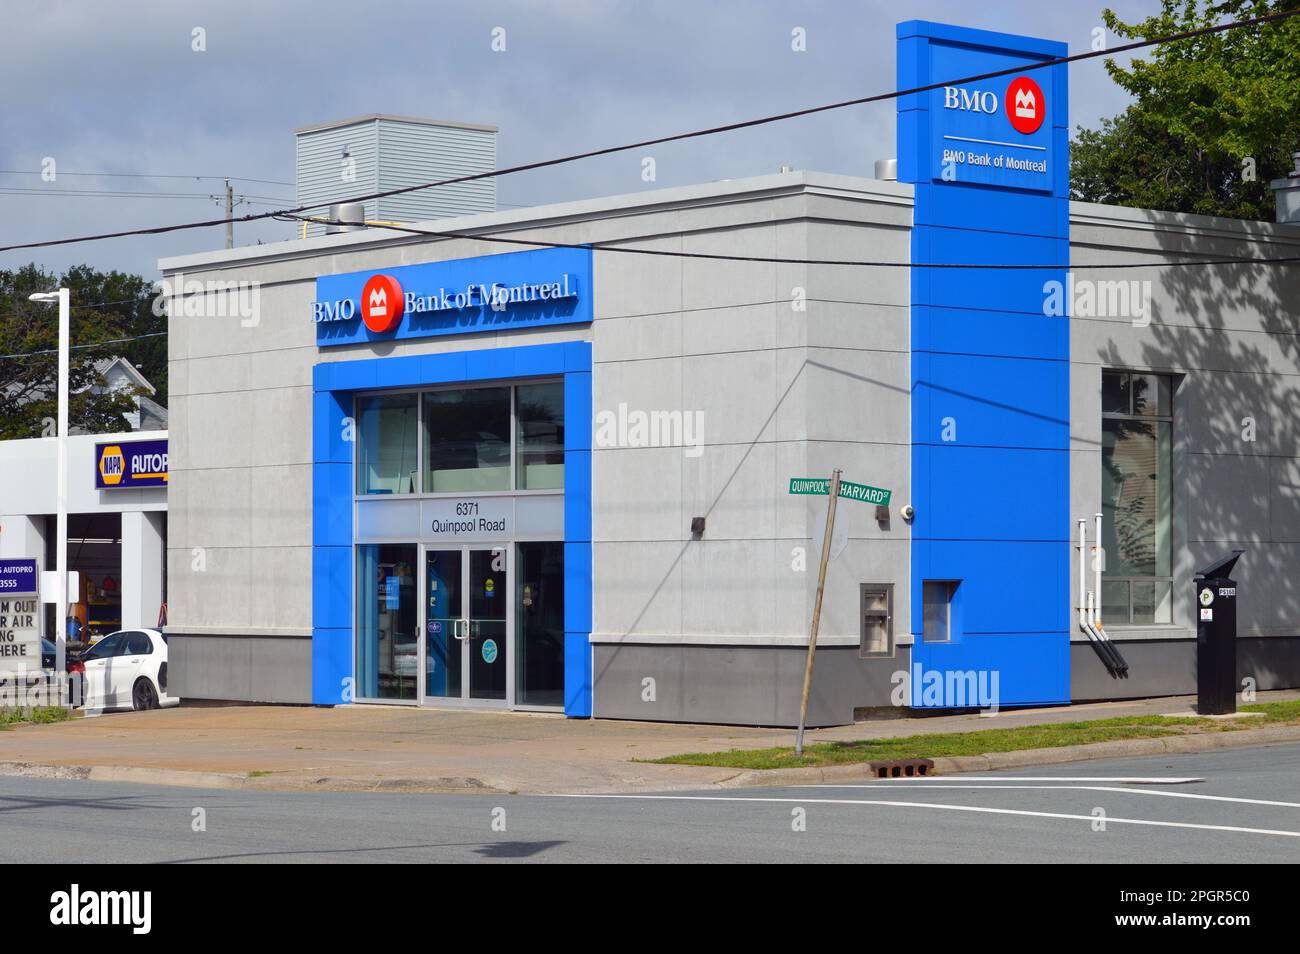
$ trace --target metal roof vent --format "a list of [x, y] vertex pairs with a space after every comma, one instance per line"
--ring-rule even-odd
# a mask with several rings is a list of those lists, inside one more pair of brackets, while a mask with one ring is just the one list
[[892, 181], [897, 181], [897, 159], [880, 159], [875, 161], [874, 168], [874, 175], [877, 180]]
[[329, 206], [327, 217], [326, 234], [358, 231], [365, 229], [365, 203], [344, 203]]

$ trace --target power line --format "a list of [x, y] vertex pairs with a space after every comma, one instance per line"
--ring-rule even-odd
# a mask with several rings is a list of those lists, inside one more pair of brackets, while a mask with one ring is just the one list
[[[55, 177], [62, 176], [117, 178], [176, 179], [201, 180], [226, 180], [293, 186], [297, 184], [293, 182], [249, 177], [142, 173], [80, 172], [56, 171]], [[21, 175], [46, 175], [41, 170], [0, 169], [0, 174]]]
[[[98, 342], [69, 346], [69, 350], [78, 350], [98, 348], [108, 345], [123, 343], [161, 336], [167, 336], [168, 332], [157, 332], [116, 339], [108, 339]], [[0, 360], [9, 359], [18, 359], [38, 356], [58, 354], [58, 348], [21, 353], [0, 355]]]
[[[214, 194], [205, 192], [145, 191], [76, 189], [66, 189], [30, 187], [0, 186], [0, 194], [44, 196], [91, 197], [136, 197], [161, 198], [211, 199]], [[241, 198], [263, 200], [268, 203], [280, 203], [286, 201], [284, 197], [276, 196], [268, 196], [240, 193]]]
[[[473, 232], [453, 232], [423, 229], [414, 226], [382, 223], [368, 223], [367, 228], [378, 228], [450, 240], [459, 239], [557, 249], [589, 249], [597, 251], [665, 257], [766, 264], [981, 270], [1067, 270], [1158, 268], [1203, 265], [1283, 265], [1300, 263], [1300, 255], [1269, 258], [1263, 257], [1236, 257], [1212, 259], [1191, 259], [1176, 261], [1062, 264], [946, 263], [881, 261], [877, 260], [796, 259], [783, 257], [730, 255], [719, 253], [692, 252], [639, 248], [611, 244], [554, 242], [538, 239], [513, 238]], [[348, 222], [285, 214], [283, 219], [329, 225], [356, 225]]]
[[[1300, 14], [1300, 8], [1130, 43], [1106, 50], [1098, 50], [1024, 64], [1000, 70], [780, 113], [687, 132], [652, 138], [458, 177], [382, 191], [338, 201], [357, 203], [453, 184], [537, 170], [590, 158], [745, 129], [843, 108], [890, 100], [955, 85], [1002, 77], [1144, 48], [1283, 20]], [[281, 210], [233, 217], [1, 246], [0, 252], [57, 246], [139, 235], [154, 235], [239, 222], [248, 222], [318, 209], [334, 203], [318, 203]]]

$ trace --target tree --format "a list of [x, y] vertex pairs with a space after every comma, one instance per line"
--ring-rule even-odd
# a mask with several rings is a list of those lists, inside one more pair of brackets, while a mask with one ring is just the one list
[[[1134, 59], [1127, 69], [1108, 59], [1105, 64], [1112, 79], [1134, 97], [1134, 103], [1116, 118], [1103, 120], [1098, 130], [1080, 128], [1071, 148], [1071, 196], [1085, 201], [1251, 219], [1273, 219], [1274, 197], [1268, 183], [1293, 169], [1291, 154], [1300, 149], [1300, 15], [1285, 20], [1157, 45], [1150, 59]], [[1124, 39], [1144, 39], [1184, 32], [1217, 24], [1300, 8], [1300, 0], [1163, 0], [1161, 13], [1131, 25], [1107, 8], [1102, 15], [1108, 28]]]
[[55, 306], [30, 302], [28, 295], [67, 286], [71, 293], [71, 349], [69, 368], [69, 425], [94, 434], [127, 429], [123, 414], [134, 410], [133, 390], [93, 394], [92, 386], [103, 383], [95, 364], [106, 358], [120, 356], [133, 363], [157, 390], [154, 400], [166, 405], [167, 372], [166, 315], [154, 315], [152, 287], [144, 278], [115, 271], [104, 273], [87, 266], [75, 266], [59, 277], [32, 264], [13, 271], [0, 270], [0, 440], [52, 436], [57, 418], [58, 321]]

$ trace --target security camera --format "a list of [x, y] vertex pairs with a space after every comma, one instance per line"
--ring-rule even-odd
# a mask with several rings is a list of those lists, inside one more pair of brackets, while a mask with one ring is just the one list
[[903, 505], [900, 509], [900, 514], [903, 520], [911, 522], [915, 515], [915, 508], [909, 504], [907, 505]]

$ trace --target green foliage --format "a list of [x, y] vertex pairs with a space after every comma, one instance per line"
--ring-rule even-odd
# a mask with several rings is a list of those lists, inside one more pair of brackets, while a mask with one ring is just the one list
[[13, 271], [0, 270], [0, 440], [53, 436], [52, 421], [57, 420], [57, 363], [58, 325], [57, 306], [28, 301], [28, 295], [67, 286], [71, 293], [71, 328], [69, 425], [87, 432], [100, 433], [127, 429], [122, 414], [133, 410], [132, 391], [95, 395], [90, 388], [103, 383], [94, 367], [103, 358], [121, 356], [135, 365], [158, 390], [152, 399], [165, 406], [167, 401], [167, 348], [165, 335], [118, 343], [108, 342], [167, 331], [165, 315], [154, 315], [152, 287], [144, 278], [115, 271], [106, 273], [78, 265], [59, 277], [32, 264]]
[[[1135, 58], [1127, 69], [1108, 59], [1105, 66], [1114, 81], [1133, 96], [1135, 102], [1116, 118], [1103, 120], [1098, 130], [1080, 128], [1071, 148], [1071, 190], [1074, 198], [1094, 202], [1251, 219], [1273, 219], [1274, 201], [1268, 180], [1285, 177], [1293, 167], [1291, 153], [1300, 149], [1300, 18], [1158, 45], [1149, 59]], [[1109, 8], [1102, 13], [1107, 27], [1125, 40], [1144, 39], [1300, 8], [1300, 0], [1163, 0], [1161, 13], [1136, 23], [1125, 23]]]
[[6, 707], [0, 707], [0, 729], [6, 729], [13, 725], [28, 723], [33, 724], [45, 724], [66, 721], [72, 718], [71, 711], [59, 706], [37, 706], [24, 708]]

